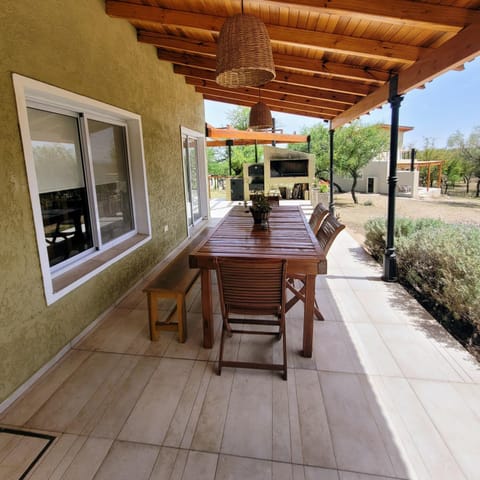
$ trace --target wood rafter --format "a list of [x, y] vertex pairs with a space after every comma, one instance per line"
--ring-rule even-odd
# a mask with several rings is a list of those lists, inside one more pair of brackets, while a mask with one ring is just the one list
[[[294, 93], [295, 86], [301, 86], [319, 90], [325, 90], [333, 92], [350, 94], [361, 97], [367, 95], [373, 91], [369, 85], [357, 84], [353, 82], [349, 82], [317, 77], [285, 72], [278, 72], [275, 80], [266, 84], [263, 88], [269, 88], [272, 83], [282, 83], [291, 86], [291, 93]], [[179, 65], [175, 65], [174, 68], [175, 73], [215, 81], [215, 72], [211, 70]]]
[[[323, 113], [320, 111], [316, 111], [310, 108], [290, 108], [282, 104], [281, 106], [272, 107], [272, 111], [307, 116], [324, 120], [332, 120], [335, 116], [329, 113]], [[256, 102], [251, 101], [247, 101], [237, 98], [233, 98], [210, 94], [203, 94], [204, 99], [207, 100], [216, 101], [220, 102], [234, 105], [238, 105], [248, 107], [252, 107]]]
[[308, 143], [309, 137], [305, 135], [287, 134], [280, 133], [244, 130], [239, 130], [231, 128], [215, 128], [207, 124], [206, 129], [206, 135], [209, 139], [243, 141], [253, 141], [269, 143], [273, 141], [280, 143]]
[[[480, 30], [477, 25], [471, 25], [458, 34], [458, 35], [434, 52], [431, 53], [411, 67], [398, 75], [398, 93], [403, 94], [431, 80], [442, 73], [465, 63], [471, 60], [480, 54]], [[332, 122], [332, 128], [337, 128], [380, 106], [388, 100], [389, 92], [389, 85], [385, 84], [370, 95], [361, 100], [355, 105], [338, 116]]]
[[[447, 70], [460, 69], [467, 62], [480, 54], [480, 0], [449, 0], [448, 5], [435, 3], [430, 0], [396, 0], [394, 5], [383, 0], [330, 0], [322, 2], [315, 0], [245, 0], [243, 12], [257, 16], [265, 23], [270, 36], [276, 72], [276, 79], [261, 87], [261, 99], [274, 111], [304, 115], [331, 121], [331, 128], [337, 128], [386, 103], [389, 95], [389, 78], [397, 75], [399, 94], [403, 94], [414, 88], [420, 88]], [[240, 0], [186, 0], [182, 2], [161, 2], [133, 0], [105, 0], [107, 15], [129, 21], [137, 29], [137, 41], [157, 47], [157, 60], [172, 63], [174, 73], [184, 76], [187, 83], [205, 99], [238, 105], [251, 106], [258, 101], [258, 88], [225, 89], [215, 83], [215, 74], [218, 33], [227, 17], [240, 12]]]
[[236, 89], [234, 92], [226, 88], [220, 87], [213, 81], [206, 81], [189, 77], [185, 78], [187, 84], [195, 85], [197, 91], [203, 93], [234, 98], [237, 96], [240, 98], [247, 98], [258, 101], [260, 96], [263, 102], [268, 103], [275, 101], [283, 104], [300, 107], [307, 106], [321, 108], [330, 111], [334, 114], [338, 114], [344, 110], [349, 105], [329, 102], [322, 99], [289, 94], [285, 94], [265, 89], [251, 88]]
[[[283, 109], [292, 111], [299, 111], [306, 115], [310, 113], [315, 114], [322, 118], [332, 118], [339, 112], [337, 112], [320, 107], [309, 105], [302, 105], [294, 103], [273, 100], [262, 97], [261, 101], [267, 104], [271, 110]], [[258, 102], [260, 98], [247, 95], [236, 94], [230, 97], [219, 94], [216, 90], [211, 90], [206, 88], [198, 87], [197, 86], [196, 91], [210, 97], [217, 97], [221, 96], [222, 98], [229, 99], [233, 102], [242, 102], [243, 105], [248, 106], [252, 106]]]
[[405, 0], [395, 0], [394, 4], [380, 0], [330, 0], [326, 2], [319, 2], [315, 0], [301, 0], [293, 2], [289, 0], [275, 0], [271, 2], [287, 6], [293, 4], [297, 7], [301, 6], [310, 10], [342, 15], [346, 14], [363, 18], [369, 18], [379, 21], [385, 21], [414, 26], [420, 26], [436, 30], [447, 31], [457, 31], [467, 25], [480, 23], [480, 11], [472, 10], [444, 5], [428, 4], [421, 2]]
[[[281, 69], [293, 69], [325, 75], [342, 77], [346, 79], [354, 79], [374, 84], [380, 84], [388, 80], [390, 72], [375, 68], [351, 66], [312, 58], [281, 54], [273, 52], [275, 65]], [[155, 32], [139, 31], [137, 37], [139, 41], [157, 46], [161, 50], [158, 55], [160, 59], [169, 60], [168, 51], [173, 50], [182, 53], [185, 64], [205, 68], [215, 69], [216, 44], [212, 42], [203, 42], [190, 39], [176, 37]], [[176, 63], [173, 59], [171, 63]]]
[[[292, 44], [299, 44], [339, 53], [363, 56], [368, 58], [391, 59], [408, 63], [415, 61], [426, 49], [412, 46], [361, 38], [353, 38], [349, 36], [289, 27], [266, 24], [267, 29], [271, 40]], [[219, 32], [225, 20], [225, 17], [195, 13], [136, 4], [115, 0], [106, 0], [106, 12], [113, 17], [131, 20], [140, 20], [175, 26], [179, 26], [202, 29], [217, 33]]]

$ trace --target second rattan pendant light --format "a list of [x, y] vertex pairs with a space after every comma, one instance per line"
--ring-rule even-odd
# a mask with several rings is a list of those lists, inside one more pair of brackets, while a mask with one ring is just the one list
[[252, 106], [250, 111], [249, 120], [249, 128], [256, 130], [261, 130], [272, 129], [273, 123], [271, 112], [269, 108], [266, 104], [261, 101], [260, 94], [260, 89], [259, 92], [259, 102]]
[[219, 85], [230, 88], [237, 88], [251, 86], [261, 86], [275, 78], [275, 69], [270, 41], [266, 27], [260, 19], [254, 16], [243, 14], [243, 0], [241, 2], [242, 13], [227, 18], [221, 29], [217, 44], [216, 81]]

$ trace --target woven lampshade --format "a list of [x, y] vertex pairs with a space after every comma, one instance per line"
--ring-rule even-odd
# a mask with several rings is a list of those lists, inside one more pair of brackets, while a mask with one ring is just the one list
[[260, 19], [254, 16], [241, 13], [227, 18], [221, 29], [218, 40], [216, 62], [216, 81], [219, 85], [230, 88], [237, 88], [251, 86], [261, 86], [275, 78], [275, 69], [270, 41], [266, 27]]
[[270, 111], [267, 105], [260, 101], [252, 106], [250, 111], [249, 120], [249, 128], [257, 130], [271, 129], [273, 125], [272, 116]]

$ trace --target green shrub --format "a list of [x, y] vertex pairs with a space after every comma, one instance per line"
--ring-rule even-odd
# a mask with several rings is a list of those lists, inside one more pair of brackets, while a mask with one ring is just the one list
[[[366, 238], [365, 245], [370, 254], [378, 261], [381, 261], [386, 247], [386, 238], [387, 234], [386, 219], [382, 217], [368, 220], [365, 225]], [[439, 227], [444, 224], [441, 220], [435, 219], [419, 219], [397, 218], [395, 222], [394, 239], [395, 245], [402, 242], [402, 239], [411, 235], [417, 231], [432, 227]]]
[[[441, 312], [442, 320], [446, 320], [452, 324], [446, 326], [465, 344], [479, 343], [480, 339], [480, 228], [469, 225], [450, 225], [436, 219], [422, 219], [416, 220], [400, 218], [396, 220], [394, 235], [397, 259], [398, 278], [400, 283], [415, 291], [419, 300], [432, 306], [436, 311]], [[381, 262], [385, 250], [386, 240], [386, 222], [384, 218], [376, 218], [368, 221], [365, 225], [366, 237], [365, 246], [374, 258]]]
[[473, 226], [443, 224], [422, 229], [403, 239], [397, 250], [397, 257], [398, 273], [400, 281], [409, 285], [424, 297], [432, 300], [439, 306], [449, 311], [453, 318], [470, 324], [480, 330], [480, 229]]

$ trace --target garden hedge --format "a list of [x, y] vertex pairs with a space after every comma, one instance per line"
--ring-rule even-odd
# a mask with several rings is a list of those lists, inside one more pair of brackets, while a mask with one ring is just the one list
[[[395, 243], [397, 259], [398, 277], [399, 281], [416, 295], [419, 300], [433, 311], [435, 317], [439, 320], [466, 346], [480, 346], [480, 228], [472, 225], [455, 225], [447, 224], [439, 220], [397, 218], [395, 228]], [[366, 238], [365, 246], [375, 259], [381, 261], [385, 249], [386, 225], [384, 217], [370, 220], [365, 224]]]

